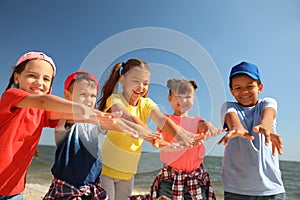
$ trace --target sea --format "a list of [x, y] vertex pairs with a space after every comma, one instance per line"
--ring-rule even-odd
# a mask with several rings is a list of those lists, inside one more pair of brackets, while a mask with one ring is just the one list
[[[55, 146], [39, 145], [38, 150], [40, 156], [34, 158], [29, 169], [27, 176], [27, 184], [35, 187], [36, 188], [40, 188], [44, 191], [47, 192], [48, 189], [52, 180], [51, 169], [54, 159], [55, 150]], [[154, 178], [160, 169], [162, 164], [159, 157], [159, 152], [143, 152], [138, 168], [138, 172], [135, 177], [134, 194], [144, 194], [148, 192], [152, 182]], [[300, 200], [300, 162], [288, 161], [280, 161], [280, 168], [282, 173], [282, 177], [286, 190], [287, 195], [287, 199], [292, 200]], [[204, 161], [204, 165], [205, 169], [210, 175], [211, 181], [216, 194], [218, 199], [223, 199], [223, 187], [222, 182], [220, 177], [220, 173], [222, 164], [222, 157], [212, 156], [206, 156]]]

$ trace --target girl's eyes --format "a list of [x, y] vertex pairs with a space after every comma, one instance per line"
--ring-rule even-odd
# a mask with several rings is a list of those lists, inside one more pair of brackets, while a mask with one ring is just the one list
[[[132, 80], [133, 84], [134, 83], [140, 84], [140, 81], [138, 80]], [[146, 82], [142, 84], [145, 86], [148, 86], [150, 84]]]
[[[28, 74], [27, 77], [32, 78], [38, 79], [40, 77], [38, 75], [34, 74]], [[51, 78], [49, 77], [43, 77], [43, 80], [46, 82], [50, 82], [51, 80]]]
[[52, 80], [49, 78], [44, 78], [44, 81], [48, 82]]

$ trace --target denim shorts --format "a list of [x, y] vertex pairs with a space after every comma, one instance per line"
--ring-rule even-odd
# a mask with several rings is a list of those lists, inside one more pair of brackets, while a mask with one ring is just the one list
[[251, 196], [238, 194], [226, 192], [224, 192], [224, 200], [286, 200], [286, 193], [282, 193], [273, 195], [265, 196]]
[[1, 196], [0, 194], [0, 200], [23, 200], [23, 193], [20, 193], [20, 194], [9, 196]]
[[[157, 195], [158, 197], [163, 196], [165, 196], [171, 199], [173, 199], [172, 188], [173, 183], [174, 179], [166, 179], [168, 180], [164, 180], [159, 183]], [[192, 198], [188, 191], [188, 187], [186, 183], [184, 185], [184, 200], [192, 200]], [[204, 185], [200, 187], [202, 188], [201, 189], [203, 200], [206, 200], [208, 197], [207, 192]]]

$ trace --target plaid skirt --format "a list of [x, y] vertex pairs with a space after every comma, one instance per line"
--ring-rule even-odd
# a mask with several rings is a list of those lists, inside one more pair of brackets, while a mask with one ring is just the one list
[[206, 190], [208, 194], [207, 198], [210, 200], [215, 200], [216, 198], [210, 180], [209, 173], [205, 172], [202, 163], [199, 168], [191, 172], [181, 170], [177, 170], [169, 166], [164, 166], [155, 178], [153, 182], [151, 187], [150, 194], [140, 195], [132, 195], [127, 199], [134, 200], [154, 200], [158, 199], [157, 195], [159, 183], [164, 180], [171, 179], [175, 179], [172, 186], [173, 200], [184, 200], [183, 196], [184, 194], [183, 190], [185, 182], [187, 183], [188, 191], [191, 196], [193, 200], [199, 200], [203, 199], [202, 196], [201, 186], [205, 186]]
[[89, 184], [85, 186], [80, 186], [82, 187], [78, 188], [62, 180], [54, 178], [48, 192], [47, 193], [44, 197], [43, 200], [53, 200], [57, 199], [72, 200], [83, 200], [87, 199], [94, 200], [108, 200], [108, 197], [106, 192], [100, 185], [100, 183], [95, 184]]

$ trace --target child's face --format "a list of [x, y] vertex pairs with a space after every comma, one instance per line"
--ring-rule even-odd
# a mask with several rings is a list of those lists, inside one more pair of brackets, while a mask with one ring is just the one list
[[232, 88], [230, 89], [231, 93], [240, 104], [244, 106], [248, 107], [256, 105], [256, 104], [258, 100], [258, 94], [262, 91], [263, 87], [263, 84], [258, 84], [258, 81], [255, 80], [246, 75], [238, 75], [240, 76], [233, 77], [231, 81], [232, 85]]
[[150, 71], [138, 67], [134, 67], [124, 75], [123, 74], [120, 78], [120, 82], [123, 86], [123, 93], [125, 98], [129, 103], [131, 105], [135, 106], [138, 100], [138, 98], [142, 97], [147, 94], [149, 88], [150, 80]]
[[187, 115], [188, 111], [192, 106], [194, 102], [194, 91], [190, 91], [185, 93], [179, 94], [172, 92], [172, 94], [168, 96], [168, 99], [170, 102], [174, 111], [174, 115], [178, 115], [179, 116], [183, 115]]
[[65, 97], [69, 100], [71, 100], [75, 102], [82, 103], [89, 107], [94, 108], [96, 104], [97, 92], [98, 94], [97, 88], [95, 85], [90, 82], [86, 80], [82, 79], [83, 80], [78, 80], [73, 83], [69, 88], [69, 90], [65, 90]]
[[16, 73], [14, 75], [14, 84], [19, 85], [19, 89], [21, 89], [31, 94], [46, 94], [48, 93], [50, 89], [53, 76], [54, 73], [52, 65], [46, 61], [37, 59], [33, 60], [31, 60], [26, 64], [25, 68], [20, 74]]

